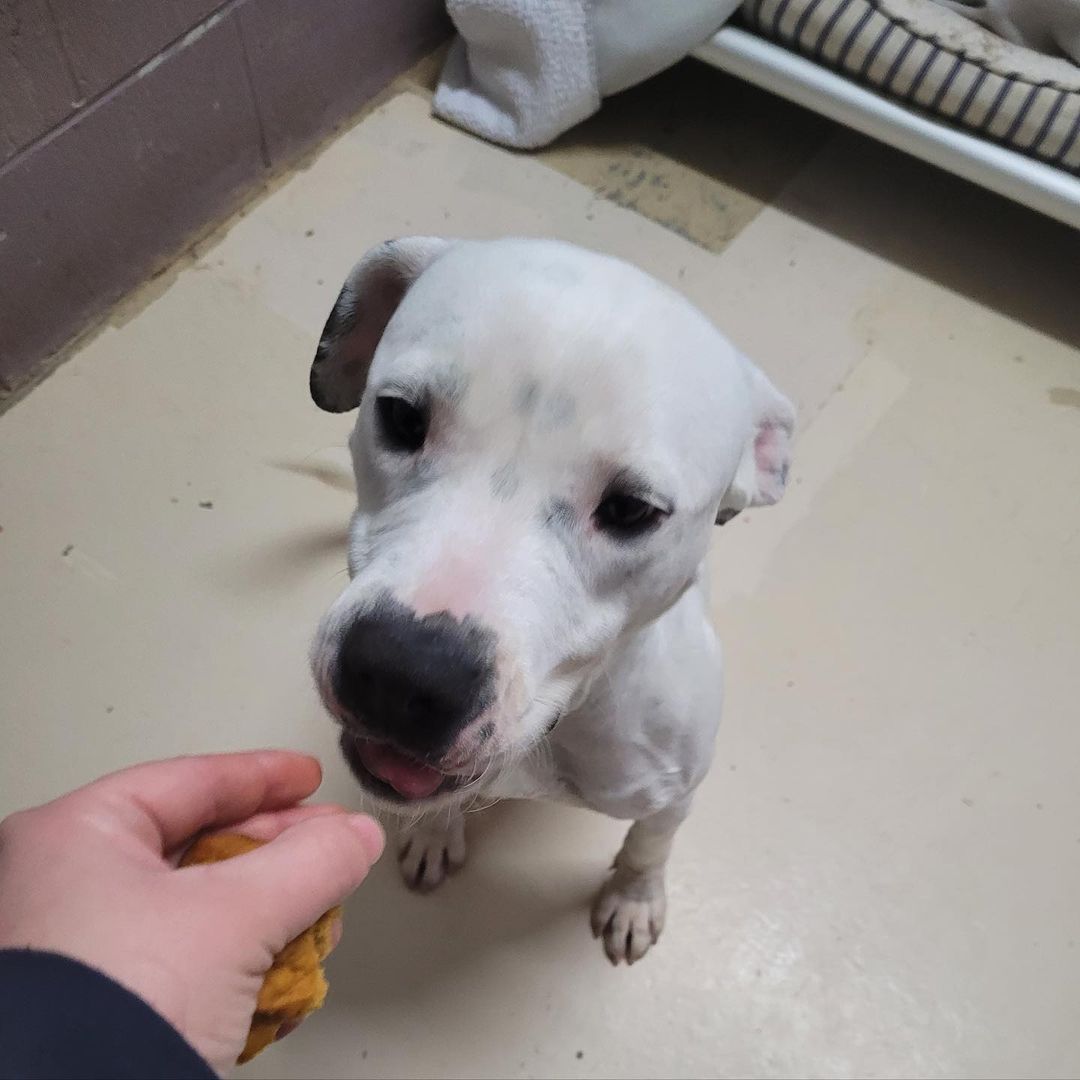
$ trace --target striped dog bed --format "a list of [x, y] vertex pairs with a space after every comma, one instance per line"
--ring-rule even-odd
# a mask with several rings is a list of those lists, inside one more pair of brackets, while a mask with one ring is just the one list
[[1080, 174], [1080, 68], [1067, 61], [1043, 56], [1004, 41], [928, 0], [745, 0], [742, 13], [750, 28], [899, 101], [1074, 174]]

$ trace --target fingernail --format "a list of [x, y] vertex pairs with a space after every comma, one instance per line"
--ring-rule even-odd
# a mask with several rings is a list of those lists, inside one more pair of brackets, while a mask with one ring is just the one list
[[385, 843], [385, 837], [382, 829], [374, 819], [364, 814], [350, 814], [347, 819], [352, 827], [359, 833], [372, 863], [378, 860], [382, 853]]

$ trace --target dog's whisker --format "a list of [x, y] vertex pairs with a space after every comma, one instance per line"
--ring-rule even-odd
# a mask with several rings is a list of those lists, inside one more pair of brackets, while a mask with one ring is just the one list
[[479, 806], [472, 804], [465, 808], [464, 813], [471, 814], [479, 813], [490, 808], [500, 801], [502, 801], [498, 798], [492, 798], [491, 801]]

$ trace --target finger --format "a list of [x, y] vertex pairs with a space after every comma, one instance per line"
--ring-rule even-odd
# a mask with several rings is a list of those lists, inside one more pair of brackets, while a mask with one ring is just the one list
[[[316, 817], [347, 813], [346, 809], [337, 804], [306, 804], [277, 811], [271, 811], [255, 815], [243, 821], [201, 833], [200, 837], [212, 835], [239, 835], [268, 843], [286, 829], [305, 820]], [[168, 856], [169, 863], [176, 867], [191, 845], [185, 841], [180, 847], [170, 852]]]
[[311, 818], [334, 815], [342, 815], [348, 812], [344, 807], [336, 804], [305, 804], [281, 810], [259, 813], [241, 822], [230, 824], [214, 831], [224, 833], [235, 833], [258, 840], [267, 841], [273, 840], [285, 830]]
[[333, 919], [331, 924], [328, 954], [332, 952], [337, 948], [341, 941], [343, 936], [343, 924], [341, 916], [339, 915]]
[[312, 793], [321, 782], [321, 767], [315, 758], [295, 752], [273, 750], [178, 758], [132, 767], [95, 782], [64, 798], [93, 805], [96, 812], [114, 812], [122, 826], [161, 852], [178, 846], [202, 829], [243, 820], [259, 813], [291, 806]]
[[206, 868], [220, 878], [231, 878], [244, 895], [244, 904], [267, 941], [275, 945], [291, 939], [314, 923], [323, 913], [340, 903], [359, 886], [382, 851], [384, 840], [382, 830], [372, 818], [357, 814], [317, 816], [294, 825], [265, 846], [231, 860]]

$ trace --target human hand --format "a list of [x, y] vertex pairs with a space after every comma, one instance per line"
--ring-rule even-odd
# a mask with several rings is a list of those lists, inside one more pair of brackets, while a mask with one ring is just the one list
[[[221, 1074], [231, 1069], [244, 1045], [263, 977], [280, 949], [361, 884], [383, 847], [382, 829], [370, 818], [330, 805], [296, 805], [319, 786], [322, 770], [314, 758], [280, 750], [174, 759], [135, 767], [108, 776], [43, 806], [11, 815], [0, 823], [0, 948], [31, 948], [65, 954], [104, 972], [149, 1003]], [[271, 843], [223, 863], [177, 869], [174, 861], [199, 831], [223, 827]]]

